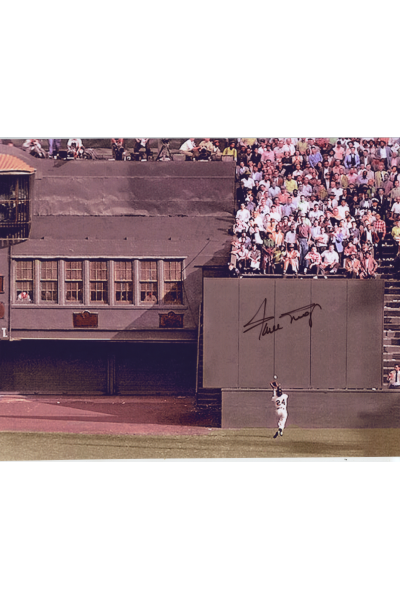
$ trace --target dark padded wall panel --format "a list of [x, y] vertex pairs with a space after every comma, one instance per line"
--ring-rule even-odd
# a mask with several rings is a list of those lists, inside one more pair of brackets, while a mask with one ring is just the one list
[[[274, 333], [275, 339], [275, 369], [279, 379], [285, 386], [298, 387], [310, 387], [310, 329], [308, 316], [293, 321], [291, 316], [280, 316], [292, 310], [292, 316], [298, 318], [307, 312], [306, 308], [311, 302], [311, 282], [306, 280], [300, 281], [278, 280], [276, 288], [276, 317], [283, 329]], [[321, 316], [313, 312], [313, 320]]]
[[382, 373], [382, 357], [383, 305], [383, 297], [384, 281], [352, 281], [348, 296], [347, 341], [347, 387], [376, 387], [381, 385]]
[[347, 295], [347, 281], [343, 280], [318, 280], [311, 283], [311, 302], [320, 303], [322, 310], [316, 307], [313, 313], [317, 318], [313, 319], [313, 323], [311, 339], [311, 387], [321, 388], [338, 387], [343, 389], [346, 385], [346, 370], [347, 366], [346, 357]]
[[[293, 391], [289, 390], [287, 430], [283, 438], [290, 438], [292, 427], [299, 427], [307, 429], [320, 428], [371, 428], [378, 427], [387, 428], [400, 427], [400, 414], [399, 393], [395, 391], [318, 391]], [[262, 390], [222, 390], [222, 428], [263, 427], [277, 428], [277, 417], [271, 398], [272, 394], [268, 391]], [[312, 435], [310, 435], [310, 444], [312, 444]]]
[[[255, 322], [263, 318], [264, 312], [263, 301], [267, 298], [266, 316], [274, 315], [275, 307], [275, 281], [270, 279], [261, 279], [245, 280], [241, 279], [239, 283], [239, 302], [240, 308], [239, 331], [239, 387], [264, 387], [267, 381], [271, 381], [274, 373], [274, 334], [261, 335], [262, 324], [252, 328]], [[266, 325], [273, 327], [274, 319]]]
[[[205, 318], [204, 323], [204, 386], [215, 387], [268, 388], [272, 375], [276, 373], [283, 385], [295, 388], [369, 388], [381, 386], [383, 327], [383, 281], [316, 280], [246, 279], [238, 280], [206, 279], [204, 291]], [[261, 323], [251, 331], [243, 332], [245, 323], [264, 319], [263, 302], [267, 298], [265, 317], [275, 316], [266, 325], [276, 330], [260, 337]], [[308, 314], [312, 310], [312, 327], [310, 327]], [[288, 312], [297, 318], [292, 320]]]
[[238, 387], [238, 366], [239, 356], [238, 352], [239, 280], [205, 278], [204, 283], [204, 325], [203, 350], [204, 354], [203, 387]]

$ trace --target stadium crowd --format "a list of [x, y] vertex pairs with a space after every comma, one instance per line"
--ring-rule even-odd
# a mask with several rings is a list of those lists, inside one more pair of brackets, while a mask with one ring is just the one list
[[236, 151], [237, 207], [236, 218], [233, 228], [231, 260], [228, 266], [231, 276], [241, 276], [246, 273], [309, 275], [326, 277], [338, 273], [353, 278], [368, 279], [377, 277], [377, 270], [381, 261], [383, 241], [387, 235], [396, 242], [398, 255], [400, 240], [400, 138], [322, 138], [285, 138], [263, 139], [248, 138], [235, 140], [231, 147]]
[[[231, 259], [228, 266], [231, 276], [241, 276], [247, 273], [309, 275], [326, 277], [339, 273], [348, 277], [364, 279], [375, 278], [382, 258], [382, 245], [387, 236], [397, 244], [397, 261], [400, 267], [400, 138], [304, 138], [272, 138], [204, 139], [200, 141], [190, 138], [180, 145], [179, 152], [184, 160], [201, 161], [232, 160], [236, 162], [237, 202], [236, 218], [233, 228]], [[168, 140], [163, 140], [157, 157], [151, 152], [149, 138], [134, 138], [132, 154], [122, 138], [114, 138], [109, 141], [114, 160], [172, 160]], [[37, 139], [27, 139], [21, 147], [39, 158], [56, 158], [60, 154], [61, 139], [49, 139], [47, 153]], [[67, 143], [66, 156], [71, 159], [99, 158], [94, 149], [84, 147], [80, 138], [70, 138]]]

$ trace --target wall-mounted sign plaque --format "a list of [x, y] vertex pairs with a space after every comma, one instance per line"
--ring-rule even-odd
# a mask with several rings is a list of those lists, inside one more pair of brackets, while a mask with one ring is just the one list
[[159, 314], [160, 319], [159, 326], [161, 328], [183, 328], [183, 314], [177, 314], [171, 311], [166, 314]]
[[80, 313], [73, 313], [73, 326], [76, 328], [98, 328], [98, 313], [90, 313], [89, 311], [85, 311]]

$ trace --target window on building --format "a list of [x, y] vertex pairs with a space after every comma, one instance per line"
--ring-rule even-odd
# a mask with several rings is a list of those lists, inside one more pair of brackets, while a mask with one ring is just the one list
[[56, 303], [58, 300], [58, 261], [52, 260], [45, 260], [40, 262], [40, 270], [41, 272], [40, 279], [41, 301], [48, 302]]
[[133, 303], [133, 270], [131, 261], [115, 261], [115, 302]]
[[90, 261], [90, 302], [95, 303], [101, 303], [105, 304], [108, 303], [108, 291], [107, 268], [107, 261]]
[[34, 302], [33, 287], [33, 260], [29, 260], [27, 261], [16, 261], [16, 301], [21, 302]]
[[164, 261], [164, 295], [163, 302], [166, 304], [183, 304], [182, 295], [182, 261], [175, 261]]
[[[111, 300], [116, 304], [155, 304], [159, 303], [179, 305], [183, 304], [183, 260], [170, 260], [157, 259], [151, 260], [131, 259], [119, 260], [79, 260], [75, 261], [42, 259], [18, 260], [14, 261], [15, 285], [15, 302], [50, 303], [68, 304], [72, 303], [109, 304]], [[109, 277], [113, 273], [113, 287], [109, 291]], [[64, 281], [58, 281], [60, 272], [64, 274]], [[135, 293], [136, 288], [140, 294], [137, 300]], [[3, 283], [0, 275], [0, 294]], [[86, 301], [85, 290], [89, 293]], [[60, 294], [64, 294], [64, 298], [60, 298]], [[137, 260], [138, 269], [135, 265]]]
[[83, 303], [83, 265], [82, 261], [65, 261], [65, 297], [67, 302], [72, 302]]
[[157, 280], [157, 261], [153, 260], [149, 261], [140, 261], [140, 301], [146, 303], [154, 303], [158, 301]]
[[4, 293], [4, 276], [0, 275], [0, 293]]

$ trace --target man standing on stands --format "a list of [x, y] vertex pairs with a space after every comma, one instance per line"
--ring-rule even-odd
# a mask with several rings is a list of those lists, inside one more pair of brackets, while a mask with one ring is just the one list
[[358, 168], [360, 164], [360, 159], [354, 148], [352, 148], [350, 154], [347, 155], [344, 160], [344, 165], [347, 169], [354, 168]]
[[390, 163], [391, 153], [390, 147], [386, 145], [384, 141], [381, 141], [376, 151], [376, 158], [377, 158], [384, 162], [385, 167], [388, 168], [390, 167]]
[[374, 259], [371, 254], [370, 250], [366, 250], [363, 257], [360, 262], [361, 262], [361, 267], [360, 278], [364, 279], [377, 278], [376, 271], [378, 267], [378, 263]]
[[386, 224], [384, 220], [382, 220], [380, 215], [377, 211], [376, 215], [376, 219], [373, 224], [373, 228], [380, 240], [375, 244], [376, 250], [376, 258], [381, 259], [382, 257], [382, 247], [383, 241], [386, 235]]
[[61, 146], [61, 139], [49, 139], [49, 158], [56, 158]]
[[300, 268], [306, 268], [306, 262], [305, 258], [308, 253], [309, 249], [309, 244], [311, 240], [311, 227], [306, 224], [306, 219], [305, 215], [302, 215], [300, 224], [297, 229], [297, 237], [300, 248]]

